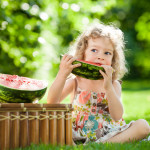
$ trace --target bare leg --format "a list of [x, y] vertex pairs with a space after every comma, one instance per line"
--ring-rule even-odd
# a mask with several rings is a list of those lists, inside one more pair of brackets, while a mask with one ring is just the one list
[[146, 120], [142, 119], [140, 119], [138, 120], [133, 123], [132, 123], [130, 127], [124, 131], [118, 134], [104, 142], [104, 143], [106, 142], [111, 143], [109, 142], [115, 143], [119, 143], [130, 142], [135, 140], [139, 140], [145, 138], [150, 132], [150, 127]]

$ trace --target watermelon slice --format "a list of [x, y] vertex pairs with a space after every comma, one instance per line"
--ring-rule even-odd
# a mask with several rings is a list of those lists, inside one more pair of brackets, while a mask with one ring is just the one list
[[36, 100], [40, 100], [44, 95], [46, 91], [48, 83], [42, 80], [38, 80], [25, 77], [21, 77], [16, 75], [0, 74], [0, 102], [13, 103], [31, 103]]
[[[76, 64], [81, 63], [81, 66], [73, 69], [72, 72], [73, 74], [87, 79], [94, 80], [98, 80], [103, 79], [103, 77], [101, 73], [98, 71], [101, 70], [104, 72], [105, 72], [104, 68], [102, 67], [100, 63], [96, 63], [88, 61], [80, 60], [82, 59], [78, 59], [72, 62], [74, 63], [71, 64]], [[60, 55], [60, 59], [62, 59], [63, 55]]]
[[104, 68], [102, 67], [100, 63], [96, 63], [82, 60], [76, 59], [78, 60], [73, 61], [72, 65], [73, 64], [76, 64], [81, 63], [81, 66], [73, 69], [72, 72], [74, 74], [87, 79], [94, 80], [98, 80], [103, 79], [103, 77], [99, 71], [99, 70], [103, 70], [101, 71], [105, 72]]

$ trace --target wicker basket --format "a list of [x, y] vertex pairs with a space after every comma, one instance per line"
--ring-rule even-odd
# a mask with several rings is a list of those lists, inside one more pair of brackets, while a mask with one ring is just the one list
[[24, 147], [28, 146], [32, 143], [37, 144], [42, 143], [46, 144], [61, 145], [67, 144], [65, 145], [72, 145], [72, 113], [71, 113], [73, 109], [71, 104], [43, 104], [21, 103], [0, 103], [0, 150], [17, 148], [20, 147]]

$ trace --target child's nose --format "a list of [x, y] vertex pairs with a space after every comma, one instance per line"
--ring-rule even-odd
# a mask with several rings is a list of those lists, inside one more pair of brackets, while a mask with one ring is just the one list
[[98, 60], [104, 60], [104, 57], [101, 55], [99, 55], [98, 58]]
[[104, 60], [104, 55], [102, 51], [100, 51], [97, 55], [98, 60]]
[[100, 57], [98, 57], [98, 60], [104, 60], [104, 58]]

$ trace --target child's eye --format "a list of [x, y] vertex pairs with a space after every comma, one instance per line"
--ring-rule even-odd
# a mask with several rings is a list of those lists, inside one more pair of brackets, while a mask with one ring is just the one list
[[97, 52], [97, 50], [95, 49], [90, 50], [93, 52]]
[[105, 52], [106, 55], [111, 55], [111, 53], [109, 52]]

